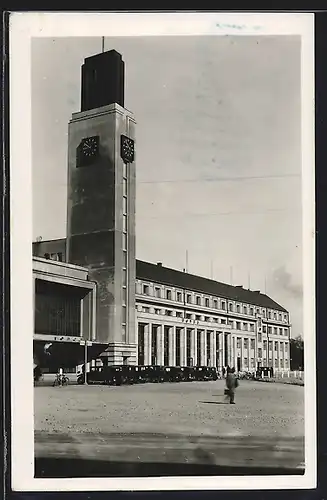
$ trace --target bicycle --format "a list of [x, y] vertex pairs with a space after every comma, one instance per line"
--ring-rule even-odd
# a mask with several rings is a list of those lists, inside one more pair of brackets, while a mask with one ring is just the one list
[[64, 386], [69, 384], [69, 379], [66, 375], [62, 374], [57, 374], [55, 379], [53, 383], [53, 387], [58, 386]]

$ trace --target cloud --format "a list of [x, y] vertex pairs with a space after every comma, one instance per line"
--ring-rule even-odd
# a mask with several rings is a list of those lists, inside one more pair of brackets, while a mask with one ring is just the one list
[[276, 284], [290, 294], [295, 298], [302, 299], [303, 293], [302, 285], [294, 283], [292, 276], [286, 269], [284, 265], [274, 270], [273, 274], [273, 278]]

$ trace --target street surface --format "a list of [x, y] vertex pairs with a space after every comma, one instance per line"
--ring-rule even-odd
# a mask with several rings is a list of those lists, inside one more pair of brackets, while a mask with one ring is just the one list
[[35, 437], [36, 477], [131, 476], [141, 475], [236, 474], [288, 474], [303, 473], [304, 461], [304, 388], [290, 385], [242, 381], [236, 393], [236, 405], [227, 405], [224, 395], [224, 380], [205, 382], [150, 384], [117, 387], [101, 386], [35, 387]]

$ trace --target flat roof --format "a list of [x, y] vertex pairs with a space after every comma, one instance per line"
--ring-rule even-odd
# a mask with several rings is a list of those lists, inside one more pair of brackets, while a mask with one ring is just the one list
[[89, 269], [88, 268], [69, 263], [39, 257], [33, 256], [33, 261], [37, 261], [48, 264], [52, 265], [56, 265], [60, 267], [71, 268], [69, 269], [74, 269], [88, 273]]

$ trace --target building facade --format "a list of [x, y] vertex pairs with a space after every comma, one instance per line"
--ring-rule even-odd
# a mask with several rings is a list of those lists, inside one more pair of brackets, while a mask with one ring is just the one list
[[[234, 366], [237, 371], [253, 371], [260, 367], [269, 367], [279, 371], [288, 371], [290, 367], [290, 348], [289, 343], [291, 328], [289, 312], [265, 294], [201, 277], [147, 262], [136, 260], [135, 303], [135, 351], [133, 356], [111, 363], [122, 364], [181, 366], [212, 366], [221, 371], [224, 366]], [[96, 340], [96, 306], [97, 282], [90, 281], [87, 269], [57, 261], [66, 257], [66, 240], [60, 240], [33, 243], [34, 263], [35, 295], [36, 305], [40, 303], [39, 295], [43, 288], [37, 283], [41, 279], [51, 283], [55, 281], [73, 287], [80, 286], [74, 300], [82, 305], [86, 295], [79, 296], [80, 288], [90, 291], [88, 306], [79, 305], [78, 314], [93, 318], [91, 323], [84, 319], [77, 324], [75, 335], [71, 334], [65, 323], [55, 322], [51, 325], [49, 319], [46, 331], [42, 331], [42, 322], [36, 322], [34, 339], [40, 341], [65, 342], [67, 351], [67, 344], [85, 338], [93, 342], [90, 357], [101, 359], [103, 363], [112, 362], [106, 353], [107, 344]], [[58, 277], [60, 268], [64, 269], [64, 276]], [[93, 325], [88, 334], [86, 324]], [[83, 357], [83, 351], [79, 352], [79, 362]], [[67, 268], [70, 273], [67, 277]]]
[[73, 114], [68, 126], [68, 165], [67, 238], [33, 243], [33, 273], [35, 296], [34, 352], [36, 363], [69, 367], [83, 363], [85, 353], [82, 346], [88, 344], [87, 361], [101, 359], [101, 363], [114, 364], [184, 366], [213, 366], [220, 370], [225, 366], [234, 366], [237, 371], [250, 371], [260, 367], [271, 367], [278, 370], [288, 370], [290, 365], [289, 354], [290, 320], [288, 312], [265, 294], [218, 282], [155, 264], [137, 260], [135, 256], [135, 210], [136, 168], [134, 154], [136, 123], [133, 114], [124, 107], [124, 63], [117, 51], [109, 51], [87, 58], [82, 68], [81, 110]]
[[137, 260], [136, 269], [136, 314], [138, 349], [138, 363], [147, 365], [196, 366], [212, 366], [220, 370], [227, 366], [233, 366], [238, 371], [253, 371], [260, 367], [270, 367], [277, 371], [290, 370], [289, 343], [291, 326], [288, 312], [269, 297], [257, 291], [252, 291], [163, 267], [160, 263], [156, 265]]

